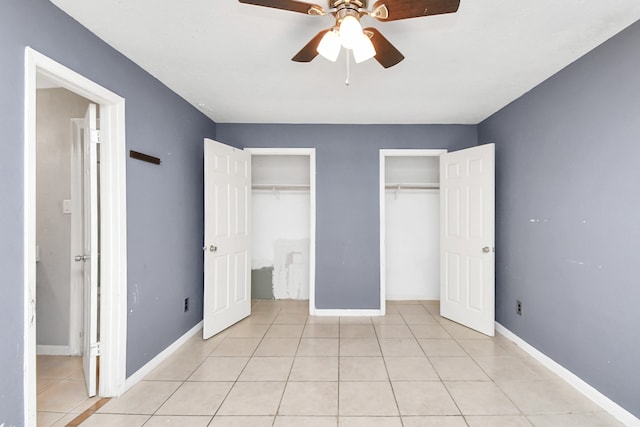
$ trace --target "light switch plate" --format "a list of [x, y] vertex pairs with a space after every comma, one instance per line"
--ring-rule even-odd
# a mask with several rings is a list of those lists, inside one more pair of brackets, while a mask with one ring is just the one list
[[71, 212], [71, 200], [63, 200], [63, 213], [66, 214], [70, 214]]

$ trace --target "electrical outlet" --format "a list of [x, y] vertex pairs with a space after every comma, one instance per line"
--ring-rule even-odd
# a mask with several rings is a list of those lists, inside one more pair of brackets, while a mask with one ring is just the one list
[[189, 310], [189, 299], [188, 297], [184, 299], [184, 312], [188, 312]]
[[516, 300], [516, 313], [521, 316], [522, 314], [522, 302], [520, 300]]

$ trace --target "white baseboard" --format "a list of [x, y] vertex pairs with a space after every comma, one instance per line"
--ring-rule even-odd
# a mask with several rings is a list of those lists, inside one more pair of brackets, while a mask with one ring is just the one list
[[69, 356], [71, 355], [70, 346], [48, 345], [36, 345], [36, 355], [58, 355]]
[[547, 368], [553, 372], [566, 382], [613, 416], [628, 427], [640, 427], [640, 420], [632, 414], [601, 393], [583, 380], [529, 344], [496, 321], [496, 331], [510, 340]]
[[436, 294], [407, 295], [386, 295], [386, 301], [440, 301], [440, 293]]
[[311, 315], [320, 316], [342, 316], [346, 317], [367, 316], [380, 316], [385, 315], [378, 309], [315, 309]]
[[181, 346], [187, 341], [198, 333], [203, 328], [203, 322], [201, 321], [188, 331], [182, 336], [148, 362], [125, 380], [125, 392], [131, 388], [176, 351]]

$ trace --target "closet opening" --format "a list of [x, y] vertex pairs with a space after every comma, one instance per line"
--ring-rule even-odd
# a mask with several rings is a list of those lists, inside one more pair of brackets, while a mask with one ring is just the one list
[[252, 155], [252, 236], [251, 299], [308, 300], [310, 314], [315, 310], [315, 149], [247, 149]]
[[386, 300], [440, 300], [440, 207], [439, 158], [446, 150], [426, 149], [422, 150], [400, 149], [398, 150], [380, 150], [380, 163], [381, 289], [381, 307], [384, 314]]

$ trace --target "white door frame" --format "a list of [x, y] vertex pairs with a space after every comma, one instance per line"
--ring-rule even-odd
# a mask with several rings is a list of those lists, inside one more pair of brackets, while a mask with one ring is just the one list
[[316, 315], [315, 292], [315, 277], [316, 255], [316, 171], [315, 148], [245, 148], [252, 156], [257, 155], [273, 155], [287, 156], [285, 155], [309, 156], [310, 190], [310, 225], [309, 272], [309, 311], [310, 315]]
[[386, 188], [386, 157], [438, 157], [448, 151], [445, 149], [380, 149], [380, 171], [379, 175], [380, 179], [379, 185], [380, 195], [380, 268], [380, 315], [384, 316], [386, 312]]
[[26, 426], [36, 426], [36, 335], [35, 330], [36, 260], [36, 161], [36, 75], [42, 75], [67, 89], [100, 105], [102, 132], [102, 140], [100, 169], [101, 181], [101, 242], [100, 246], [101, 268], [101, 292], [100, 313], [101, 339], [100, 396], [116, 396], [125, 391], [126, 363], [127, 256], [126, 251], [126, 176], [125, 113], [125, 99], [119, 96], [27, 46], [25, 50], [24, 173], [24, 252], [23, 257], [24, 301], [24, 414]]

